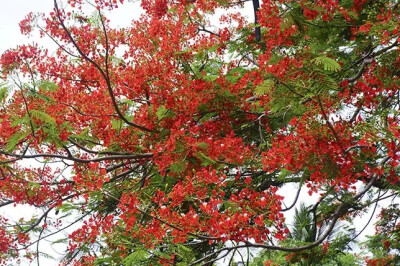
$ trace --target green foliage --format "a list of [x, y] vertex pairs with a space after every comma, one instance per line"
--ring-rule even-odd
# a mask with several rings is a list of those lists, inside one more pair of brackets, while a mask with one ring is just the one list
[[239, 67], [237, 67], [232, 69], [227, 73], [226, 78], [227, 80], [232, 83], [236, 83], [243, 75], [243, 74], [247, 72], [247, 70], [243, 68]]
[[[350, 231], [346, 231], [346, 227], [338, 225], [336, 230], [333, 230], [332, 235], [335, 235], [333, 240], [329, 242], [329, 246], [326, 248], [319, 246], [312, 249], [293, 253], [289, 252], [265, 250], [261, 251], [253, 260], [250, 265], [257, 266], [263, 266], [265, 261], [269, 261], [273, 265], [292, 265], [303, 266], [314, 265], [347, 266], [360, 265], [361, 261], [360, 257], [355, 256], [347, 250], [347, 246], [350, 241], [351, 234]], [[314, 215], [311, 208], [302, 203], [295, 211], [292, 224], [292, 228], [288, 238], [285, 240], [280, 242], [281, 246], [289, 247], [294, 246], [302, 246], [316, 241], [319, 237], [326, 229], [326, 224], [322, 223], [319, 227], [315, 224]], [[341, 226], [342, 231], [338, 230]]]
[[340, 64], [331, 58], [324, 56], [320, 56], [315, 58], [311, 61], [317, 65], [322, 65], [324, 70], [326, 71], [335, 72], [339, 71], [341, 68]]
[[59, 244], [64, 244], [68, 243], [68, 240], [70, 239], [66, 238], [61, 238], [52, 242], [52, 245]]
[[255, 88], [255, 95], [260, 96], [268, 93], [269, 92], [270, 92], [274, 85], [274, 81], [270, 79], [266, 80], [261, 84]]
[[146, 265], [147, 258], [149, 257], [149, 253], [145, 250], [142, 250], [140, 249], [136, 251], [127, 256], [123, 261], [123, 264], [126, 266], [131, 266]]
[[181, 265], [187, 265], [187, 262], [193, 261], [192, 260], [194, 256], [193, 251], [192, 249], [181, 244], [177, 244], [176, 247], [176, 252], [178, 255], [182, 260]]
[[5, 149], [6, 152], [10, 152], [13, 151], [16, 146], [23, 140], [32, 133], [29, 131], [17, 131], [16, 133], [9, 138], [6, 146]]
[[[90, 127], [87, 127], [83, 129], [82, 130], [79, 134], [75, 134], [70, 137], [74, 137], [72, 138], [76, 139], [84, 141], [86, 141], [84, 140], [89, 141], [93, 139], [93, 138], [90, 133]], [[87, 145], [90, 145], [90, 141], [89, 144]]]
[[311, 242], [315, 241], [317, 232], [316, 231], [316, 226], [314, 225], [313, 216], [309, 209], [305, 204], [301, 204], [298, 209], [296, 207], [293, 225], [293, 229], [291, 233], [291, 237], [294, 239], [304, 242]]
[[169, 118], [174, 117], [174, 114], [172, 110], [170, 109], [165, 109], [167, 108], [163, 105], [159, 107], [156, 112], [156, 115], [159, 121], [165, 118]]
[[203, 78], [206, 82], [207, 81], [211, 82], [216, 80], [219, 76], [217, 75], [204, 75]]
[[52, 82], [44, 80], [41, 80], [38, 85], [38, 87], [40, 92], [55, 92], [59, 89], [58, 85]]
[[112, 129], [114, 129], [120, 131], [122, 128], [124, 124], [124, 122], [120, 119], [113, 119], [112, 117], [111, 122]]
[[4, 102], [6, 99], [8, 95], [8, 91], [9, 89], [1, 84], [0, 87], [0, 102]]
[[39, 256], [40, 256], [47, 259], [51, 260], [55, 260], [55, 258], [47, 253], [43, 252], [39, 252]]
[[56, 125], [55, 119], [51, 116], [44, 112], [37, 110], [31, 110], [30, 112], [33, 118], [39, 120], [45, 124], [46, 124], [52, 127]]
[[196, 155], [198, 159], [200, 159], [202, 167], [203, 166], [215, 165], [217, 162], [213, 160], [209, 157], [204, 154], [205, 153], [200, 152], [196, 152]]
[[174, 173], [179, 174], [183, 172], [186, 168], [187, 164], [185, 161], [178, 161], [180, 162], [176, 162], [170, 165], [169, 169]]

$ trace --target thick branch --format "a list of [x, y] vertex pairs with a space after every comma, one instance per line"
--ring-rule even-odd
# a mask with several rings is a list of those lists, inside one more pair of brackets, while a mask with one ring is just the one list
[[[55, 154], [43, 154], [23, 155], [11, 154], [3, 152], [0, 152], [1, 153], [8, 156], [15, 157], [19, 160], [23, 159], [42, 158], [57, 158], [59, 159], [72, 161], [80, 163], [85, 163], [98, 162], [116, 160], [123, 160], [140, 159], [144, 159], [153, 157], [152, 153], [137, 154], [125, 155], [115, 155], [103, 157], [99, 157], [91, 159], [84, 159], [73, 157], [69, 157], [61, 155]], [[5, 162], [0, 162], [1, 165]]]
[[255, 21], [255, 26], [256, 24], [255, 31], [255, 39], [257, 42], [261, 40], [261, 31], [260, 26], [256, 25], [258, 24], [258, 18], [257, 13], [260, 7], [259, 0], [253, 0], [253, 5]]

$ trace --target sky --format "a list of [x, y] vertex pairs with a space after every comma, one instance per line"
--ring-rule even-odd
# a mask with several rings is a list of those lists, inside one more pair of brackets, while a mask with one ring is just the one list
[[[18, 24], [29, 12], [50, 12], [53, 7], [53, 0], [1, 0], [0, 17], [0, 54], [10, 48], [14, 48], [20, 44], [35, 41], [45, 45], [51, 42], [48, 40], [40, 40], [34, 37], [28, 40], [26, 36], [21, 35]], [[141, 9], [138, 2], [134, 3], [128, 3], [126, 7], [119, 9], [109, 16], [114, 26], [120, 26], [129, 25], [131, 18], [138, 18], [141, 12]], [[287, 197], [286, 201], [287, 205], [290, 205], [294, 198], [297, 190], [296, 186], [288, 185], [283, 194]], [[24, 216], [31, 213], [29, 208], [25, 208], [13, 209], [12, 207], [7, 209], [7, 215]], [[310, 199], [307, 195], [307, 190], [303, 189], [300, 197], [301, 201], [309, 201]], [[369, 217], [367, 214], [365, 217], [357, 219], [355, 223], [361, 223], [361, 229]], [[43, 259], [44, 265], [57, 265], [54, 261]], [[250, 20], [252, 16], [252, 10], [247, 6], [246, 10], [249, 14]], [[373, 225], [365, 233], [374, 233]], [[60, 257], [59, 251], [51, 251], [56, 257]], [[289, 221], [294, 212], [288, 212], [287, 215]], [[51, 248], [50, 244], [45, 244], [45, 248]], [[1, 210], [0, 215], [4, 215], [5, 210]]]
[[0, 53], [2, 53], [8, 49], [16, 46], [27, 41], [26, 37], [21, 35], [20, 32], [18, 23], [30, 12], [47, 12], [52, 10], [53, 6], [53, 1], [51, 0], [1, 0], [0, 17]]

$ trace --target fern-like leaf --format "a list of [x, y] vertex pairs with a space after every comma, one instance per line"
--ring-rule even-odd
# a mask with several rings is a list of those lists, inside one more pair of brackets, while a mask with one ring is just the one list
[[315, 58], [311, 61], [317, 65], [322, 65], [325, 71], [336, 72], [341, 70], [341, 68], [340, 64], [333, 59], [325, 56], [320, 56]]

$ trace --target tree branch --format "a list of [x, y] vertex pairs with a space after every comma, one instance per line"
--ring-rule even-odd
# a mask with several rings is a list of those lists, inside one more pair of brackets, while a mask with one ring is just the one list
[[[22, 155], [12, 154], [0, 151], [0, 153], [11, 157], [16, 157], [17, 159], [16, 160], [26, 159], [37, 158], [55, 158], [72, 161], [80, 163], [84, 163], [99, 162], [103, 161], [120, 160], [142, 159], [154, 157], [152, 153], [137, 154], [125, 155], [116, 155], [103, 157], [99, 157], [91, 159], [84, 159], [73, 157], [69, 157], [61, 155], [55, 154], [40, 154], [26, 155]], [[1, 165], [5, 162], [0, 162]]]
[[80, 55], [97, 69], [106, 82], [108, 91], [112, 101], [113, 106], [119, 117], [122, 120], [127, 124], [131, 126], [135, 127], [144, 131], [151, 132], [152, 130], [134, 123], [129, 121], [122, 113], [119, 108], [112, 90], [112, 88], [110, 80], [108, 74], [104, 72], [104, 70], [92, 59], [87, 56], [80, 48], [72, 36], [70, 32], [66, 27], [61, 16], [59, 8], [57, 2], [57, 0], [54, 0], [54, 4], [58, 20], [59, 20], [60, 24], [66, 33], [68, 37], [77, 50]]

